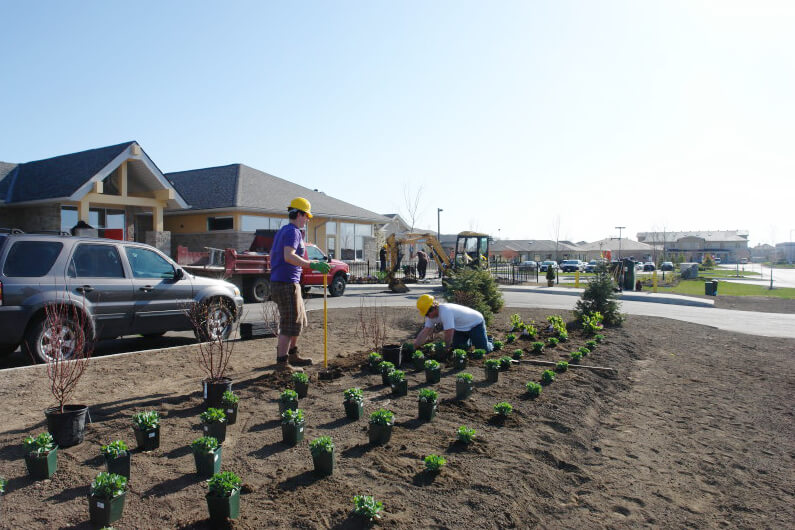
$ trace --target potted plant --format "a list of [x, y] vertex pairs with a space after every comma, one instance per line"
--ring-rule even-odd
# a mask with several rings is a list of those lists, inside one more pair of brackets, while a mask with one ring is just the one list
[[513, 407], [507, 402], [500, 402], [494, 406], [494, 411], [497, 416], [497, 420], [501, 422], [505, 420], [513, 411]]
[[[478, 360], [483, 358], [486, 354], [487, 353], [485, 349], [476, 349], [471, 352], [469, 356], [471, 359], [475, 359]], [[496, 348], [495, 346], [495, 350], [496, 352]]]
[[145, 411], [137, 413], [132, 416], [133, 428], [137, 444], [139, 450], [144, 451], [151, 451], [159, 448], [160, 442], [160, 426], [159, 422], [160, 418], [158, 411]]
[[561, 361], [556, 364], [555, 369], [557, 372], [562, 373], [567, 371], [568, 369], [569, 363], [566, 361]]
[[407, 395], [407, 381], [405, 377], [405, 373], [401, 370], [393, 370], [389, 375], [389, 380], [393, 395], [399, 396], [403, 396]]
[[521, 349], [515, 349], [512, 354], [512, 359], [516, 360], [520, 360], [522, 359], [524, 355], [524, 351]]
[[470, 373], [463, 372], [456, 375], [456, 398], [460, 400], [465, 399], [471, 395], [473, 390], [473, 375]]
[[557, 346], [559, 342], [559, 339], [555, 337], [549, 337], [547, 340], [547, 344], [548, 346], [553, 348]]
[[426, 382], [430, 384], [437, 383], [440, 381], [441, 375], [441, 365], [436, 360], [430, 359], [425, 361], [425, 366], [424, 364], [426, 378]]
[[419, 391], [418, 398], [418, 409], [419, 419], [423, 421], [431, 421], [434, 417], [436, 413], [438, 402], [438, 392], [428, 388], [424, 388]]
[[330, 436], [321, 436], [311, 441], [309, 445], [310, 451], [312, 456], [315, 473], [323, 476], [332, 475], [334, 466], [334, 445]]
[[395, 365], [388, 361], [382, 361], [379, 365], [379, 370], [381, 374], [382, 378], [382, 383], [385, 385], [389, 385], [389, 374], [395, 369]]
[[485, 374], [487, 382], [492, 383], [497, 383], [500, 369], [500, 360], [496, 359], [487, 359], [484, 364]]
[[414, 352], [416, 348], [414, 346], [413, 342], [407, 341], [402, 344], [402, 352], [406, 355], [412, 355]]
[[369, 425], [369, 430], [368, 434], [370, 443], [374, 445], [381, 445], [386, 443], [390, 440], [394, 423], [394, 413], [386, 409], [380, 409], [370, 414]]
[[239, 507], [240, 491], [242, 484], [241, 480], [235, 473], [228, 471], [215, 473], [208, 482], [208, 492], [206, 497], [210, 519], [217, 523], [228, 519], [236, 519], [239, 515]]
[[122, 516], [127, 487], [127, 478], [122, 475], [104, 472], [100, 472], [91, 484], [89, 498], [89, 507], [90, 519], [93, 524], [100, 527], [104, 527], [115, 521], [119, 520]]
[[446, 460], [442, 457], [438, 455], [434, 454], [430, 454], [424, 458], [425, 468], [428, 472], [433, 473], [439, 473], [446, 463]]
[[361, 389], [357, 388], [351, 388], [343, 391], [344, 400], [343, 400], [346, 416], [347, 417], [354, 420], [358, 420], [363, 414], [363, 393]]
[[412, 362], [414, 369], [418, 371], [424, 369], [425, 356], [421, 350], [417, 350], [412, 353]]
[[453, 356], [453, 364], [454, 368], [458, 369], [462, 369], [466, 367], [467, 363], [467, 352], [462, 349], [457, 349], [453, 351], [454, 358]]
[[379, 366], [382, 361], [383, 363], [383, 358], [380, 353], [375, 352], [371, 352], [368, 357], [368, 366], [371, 372], [376, 373], [380, 373], [380, 369]]
[[496, 351], [500, 351], [502, 350], [504, 346], [504, 342], [500, 340], [494, 340], [492, 344], [493, 344], [493, 350]]
[[289, 389], [285, 389], [279, 396], [279, 410], [280, 414], [287, 410], [296, 410], [298, 407], [298, 394], [293, 390]]
[[544, 342], [538, 341], [531, 343], [531, 348], [533, 353], [536, 354], [541, 354], [544, 348]]
[[575, 351], [570, 354], [570, 361], [575, 364], [580, 362], [582, 358], [583, 354], [581, 351]]
[[131, 455], [126, 444], [123, 440], [116, 440], [108, 444], [101, 446], [101, 453], [105, 460], [107, 472], [113, 474], [121, 475], [125, 477], [129, 480], [130, 476], [131, 460]]
[[42, 480], [50, 478], [55, 472], [57, 468], [57, 451], [58, 447], [50, 433], [46, 432], [33, 437], [29, 436], [24, 439], [25, 455], [25, 461], [29, 475], [35, 480]]
[[[221, 408], [223, 393], [232, 389], [232, 381], [225, 374], [233, 353], [236, 342], [233, 338], [234, 330], [229, 334], [220, 332], [210, 333], [206, 331], [212, 327], [212, 323], [216, 318], [214, 312], [218, 310], [216, 304], [192, 304], [187, 312], [190, 321], [196, 333], [198, 341], [196, 350], [198, 354], [199, 366], [205, 372], [206, 376], [202, 382], [204, 405], [208, 408]], [[239, 319], [234, 325], [239, 325]]]
[[303, 398], [307, 396], [308, 392], [309, 384], [309, 378], [306, 373], [302, 372], [294, 372], [291, 377], [296, 392], [299, 398]]
[[226, 429], [226, 416], [222, 409], [208, 408], [206, 411], [200, 414], [200, 419], [204, 436], [214, 437], [221, 444], [225, 441]]
[[383, 506], [382, 502], [376, 500], [371, 496], [356, 495], [353, 499], [354, 507], [353, 514], [364, 521], [368, 523], [372, 522], [375, 519], [379, 519]]
[[396, 366], [400, 366], [402, 363], [402, 344], [384, 344], [381, 349], [384, 360], [388, 361], [392, 363]]
[[551, 370], [544, 370], [542, 373], [541, 380], [541, 384], [544, 385], [548, 385], [552, 383], [555, 379], [555, 372]]
[[304, 429], [305, 423], [303, 411], [300, 409], [287, 409], [282, 413], [281, 428], [282, 426], [283, 443], [293, 446], [304, 439]]
[[502, 371], [507, 371], [511, 368], [512, 362], [512, 357], [508, 356], [504, 356], [500, 358], [499, 359], [499, 370]]
[[547, 267], [546, 276], [548, 288], [554, 286], [556, 275], [555, 270], [551, 264]]
[[227, 425], [232, 425], [236, 423], [239, 405], [239, 397], [231, 391], [226, 391], [222, 396], [222, 406], [227, 418]]
[[542, 390], [542, 386], [540, 384], [533, 381], [526, 382], [526, 391], [529, 397], [533, 399], [537, 398], [540, 394]]
[[222, 456], [222, 447], [217, 439], [211, 436], [203, 436], [191, 442], [191, 448], [194, 458], [197, 475], [209, 477], [219, 472], [221, 468]]
[[476, 430], [462, 425], [458, 428], [457, 433], [457, 441], [464, 444], [468, 445], [472, 443], [476, 437]]

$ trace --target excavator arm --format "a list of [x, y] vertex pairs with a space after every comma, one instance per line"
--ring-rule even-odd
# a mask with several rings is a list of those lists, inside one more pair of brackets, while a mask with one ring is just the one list
[[436, 237], [432, 235], [413, 233], [404, 234], [398, 239], [394, 233], [388, 236], [386, 241], [387, 251], [390, 261], [390, 265], [387, 270], [387, 281], [390, 289], [394, 292], [406, 292], [409, 290], [402, 281], [396, 278], [398, 249], [401, 244], [423, 243], [433, 250], [433, 257], [440, 271], [445, 271], [452, 267], [452, 263]]

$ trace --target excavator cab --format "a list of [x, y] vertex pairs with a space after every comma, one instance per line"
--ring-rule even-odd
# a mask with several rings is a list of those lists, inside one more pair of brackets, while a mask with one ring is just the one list
[[483, 234], [474, 232], [462, 232], [458, 234], [456, 241], [454, 261], [454, 267], [484, 268], [488, 266], [489, 244], [490, 238], [487, 234]]

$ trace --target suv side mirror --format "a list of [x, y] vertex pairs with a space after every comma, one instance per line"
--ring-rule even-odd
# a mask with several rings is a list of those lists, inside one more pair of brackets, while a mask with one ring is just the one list
[[174, 274], [174, 278], [173, 276], [174, 281], [178, 281], [184, 278], [184, 273], [183, 269], [179, 268], [176, 268]]

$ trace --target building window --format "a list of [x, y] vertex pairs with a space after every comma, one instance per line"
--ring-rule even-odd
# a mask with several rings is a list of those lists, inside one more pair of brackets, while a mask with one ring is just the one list
[[288, 218], [279, 218], [263, 216], [249, 215], [241, 215], [241, 231], [248, 232], [253, 232], [259, 229], [264, 229], [277, 230], [283, 226], [288, 222]]
[[63, 232], [69, 232], [78, 222], [78, 212], [77, 207], [65, 206], [61, 206], [61, 225], [60, 230]]
[[207, 217], [207, 230], [210, 231], [233, 230], [233, 216], [225, 216], [223, 217]]
[[102, 193], [106, 195], [120, 195], [119, 170], [115, 170], [103, 180], [103, 189]]
[[340, 259], [347, 260], [359, 260], [363, 259], [364, 245], [364, 237], [372, 237], [372, 225], [366, 224], [344, 223], [340, 223], [339, 245], [340, 249]]

